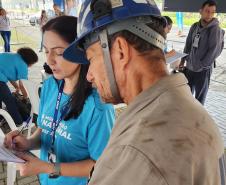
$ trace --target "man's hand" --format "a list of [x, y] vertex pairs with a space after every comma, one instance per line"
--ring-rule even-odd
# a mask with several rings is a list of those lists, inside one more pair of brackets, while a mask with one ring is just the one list
[[183, 71], [185, 66], [184, 67], [185, 61], [186, 60], [181, 60], [180, 64], [179, 65], [179, 71]]

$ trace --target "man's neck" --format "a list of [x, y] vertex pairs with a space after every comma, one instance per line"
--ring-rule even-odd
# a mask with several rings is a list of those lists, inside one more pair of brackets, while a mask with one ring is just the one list
[[[157, 82], [164, 77], [168, 75], [167, 71], [165, 71], [163, 70], [158, 72], [158, 74], [151, 74], [151, 70], [142, 70], [140, 74], [132, 75], [134, 76], [130, 79], [128, 79], [128, 81], [124, 93], [125, 91], [125, 99], [122, 100], [124, 100], [126, 104], [128, 104], [134, 100], [134, 99], [137, 95], [151, 87]], [[143, 74], [147, 73], [146, 74], [146, 75]]]
[[213, 20], [213, 19], [209, 22], [207, 22], [203, 19], [201, 19], [201, 26], [203, 27], [207, 27]]

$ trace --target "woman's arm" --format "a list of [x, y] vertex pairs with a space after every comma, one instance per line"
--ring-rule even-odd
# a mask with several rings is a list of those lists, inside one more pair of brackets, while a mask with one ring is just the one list
[[17, 94], [18, 93], [20, 92], [20, 88], [17, 82], [18, 81], [10, 81], [10, 82], [15, 89]]
[[[20, 166], [20, 172], [21, 176], [24, 176], [37, 175], [41, 173], [51, 174], [51, 173], [55, 172], [54, 165], [53, 163], [49, 163], [41, 160], [36, 157], [26, 154], [20, 154], [19, 157], [24, 159], [26, 162], [25, 164], [21, 165]], [[88, 177], [92, 168], [96, 162], [90, 159], [89, 159], [81, 161], [68, 163], [60, 163], [60, 175], [63, 176], [83, 177]]]
[[87, 159], [85, 160], [72, 163], [60, 163], [61, 173], [61, 175], [65, 176], [69, 176], [84, 177], [89, 177], [90, 172], [94, 165], [95, 165], [95, 161], [91, 159]]
[[19, 80], [19, 90], [20, 88], [22, 95], [23, 95], [25, 99], [26, 97], [27, 99], [28, 95], [25, 88], [24, 88], [23, 84], [21, 80]]

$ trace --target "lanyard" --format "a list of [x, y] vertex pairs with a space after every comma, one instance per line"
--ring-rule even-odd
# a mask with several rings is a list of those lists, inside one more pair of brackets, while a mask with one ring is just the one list
[[63, 80], [60, 86], [57, 98], [54, 114], [53, 120], [51, 126], [51, 133], [52, 139], [51, 146], [52, 150], [54, 145], [55, 140], [55, 136], [56, 130], [59, 125], [59, 124], [62, 120], [66, 113], [68, 109], [67, 107], [64, 108], [59, 119], [57, 121], [57, 118], [59, 110], [60, 103], [63, 91], [64, 86], [64, 82]]

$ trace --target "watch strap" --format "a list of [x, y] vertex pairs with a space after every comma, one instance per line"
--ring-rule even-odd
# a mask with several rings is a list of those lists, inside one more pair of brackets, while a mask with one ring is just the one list
[[54, 165], [54, 172], [49, 174], [49, 178], [56, 178], [60, 176], [61, 175], [60, 171], [61, 173], [60, 163], [53, 163]]

